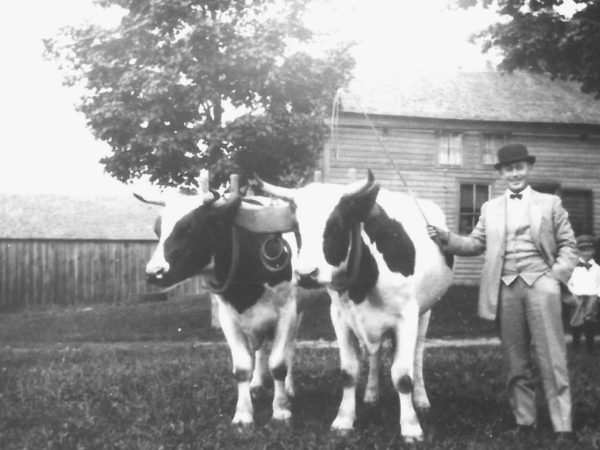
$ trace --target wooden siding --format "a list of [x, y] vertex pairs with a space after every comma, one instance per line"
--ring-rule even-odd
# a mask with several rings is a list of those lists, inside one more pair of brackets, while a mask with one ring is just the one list
[[[537, 158], [533, 173], [533, 183], [559, 183], [563, 189], [584, 189], [592, 191], [593, 214], [593, 231], [600, 234], [600, 127], [549, 126], [542, 124], [464, 122], [380, 116], [372, 118], [382, 141], [399, 168], [404, 178], [417, 197], [433, 200], [444, 210], [449, 228], [454, 231], [458, 231], [459, 189], [461, 183], [487, 183], [491, 185], [492, 196], [500, 195], [506, 187], [492, 166], [484, 163], [484, 133], [505, 133], [510, 136], [509, 141], [524, 143]], [[359, 178], [365, 176], [367, 167], [373, 171], [377, 180], [388, 189], [406, 192], [406, 189], [397, 175], [384, 150], [366, 123], [352, 114], [340, 118], [339, 140], [327, 144], [322, 163], [325, 181], [336, 183], [347, 183], [348, 169], [357, 168]], [[461, 166], [444, 166], [437, 163], [438, 135], [440, 130], [449, 130], [463, 133], [463, 157]], [[455, 284], [478, 284], [483, 261], [482, 257], [456, 258]]]
[[[144, 274], [145, 266], [157, 244], [152, 241], [55, 240], [25, 239], [0, 239], [0, 308], [43, 305], [54, 305], [75, 306], [101, 302], [114, 303], [137, 301], [150, 294], [158, 293], [159, 289], [146, 284]], [[199, 279], [191, 279], [169, 292], [169, 296], [180, 296], [200, 293]]]

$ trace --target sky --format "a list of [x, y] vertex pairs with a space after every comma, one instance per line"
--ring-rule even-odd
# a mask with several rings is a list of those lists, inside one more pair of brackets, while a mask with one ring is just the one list
[[[53, 36], [61, 26], [79, 24], [86, 20], [107, 24], [113, 23], [118, 16], [93, 8], [91, 0], [31, 0], [4, 2], [0, 8], [0, 52], [5, 63], [0, 73], [0, 158], [0, 193], [24, 192], [31, 193], [47, 192], [77, 194], [127, 193], [132, 189], [105, 174], [99, 159], [111, 152], [106, 144], [95, 140], [85, 124], [85, 118], [74, 109], [79, 93], [62, 85], [61, 76], [55, 64], [42, 58], [42, 39]], [[316, 30], [328, 34], [321, 41], [354, 40], [357, 44], [353, 52], [357, 61], [356, 76], [376, 80], [379, 75], [392, 71], [401, 73], [425, 70], [484, 69], [490, 57], [482, 55], [478, 47], [468, 42], [469, 36], [494, 21], [496, 17], [488, 10], [465, 11], [448, 9], [446, 0], [331, 0], [321, 2], [309, 18], [309, 24]]]

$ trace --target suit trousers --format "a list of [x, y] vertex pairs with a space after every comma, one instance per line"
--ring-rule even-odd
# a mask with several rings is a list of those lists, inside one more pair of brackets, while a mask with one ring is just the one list
[[534, 355], [540, 371], [550, 416], [555, 432], [572, 432], [571, 404], [571, 394], [567, 367], [565, 338], [561, 315], [560, 283], [548, 273], [538, 278], [530, 287], [519, 277], [508, 286], [501, 282], [498, 316], [500, 333], [505, 362], [508, 367], [508, 378], [507, 383], [509, 402], [517, 424], [532, 425], [536, 423], [537, 417], [535, 398], [535, 387], [532, 379], [531, 366], [531, 344], [533, 345]]

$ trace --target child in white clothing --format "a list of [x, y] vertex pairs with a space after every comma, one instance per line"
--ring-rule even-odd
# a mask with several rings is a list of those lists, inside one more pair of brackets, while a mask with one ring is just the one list
[[571, 314], [570, 323], [573, 339], [573, 344], [575, 348], [579, 348], [582, 331], [585, 335], [586, 341], [586, 348], [588, 353], [593, 353], [595, 333], [597, 325], [598, 305], [598, 297], [600, 294], [600, 266], [595, 262], [593, 258], [595, 247], [594, 239], [588, 235], [582, 235], [577, 238], [577, 247], [579, 251], [579, 260], [577, 266], [574, 270], [568, 284], [570, 290], [574, 298], [574, 309]]

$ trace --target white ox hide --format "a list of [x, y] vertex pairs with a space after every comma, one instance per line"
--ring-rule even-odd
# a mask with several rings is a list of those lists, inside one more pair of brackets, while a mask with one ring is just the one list
[[[301, 318], [297, 311], [296, 289], [290, 264], [285, 270], [276, 273], [263, 269], [257, 252], [265, 237], [239, 228], [239, 266], [229, 287], [217, 295], [219, 320], [231, 352], [234, 375], [237, 381], [238, 396], [235, 414], [232, 423], [238, 425], [249, 425], [253, 423], [252, 394], [262, 387], [267, 366], [274, 379], [273, 420], [287, 421], [291, 416], [290, 399], [294, 394], [292, 371], [296, 335]], [[146, 268], [147, 281], [162, 287], [171, 287], [192, 276], [201, 275], [205, 285], [224, 285], [230, 265], [234, 220], [241, 203], [239, 197], [215, 200], [212, 196], [192, 196], [179, 194], [170, 197], [167, 202], [152, 202], [135, 195], [143, 201], [164, 205], [156, 226], [159, 242]], [[296, 240], [292, 233], [283, 235], [293, 253], [297, 252]], [[272, 339], [271, 352], [267, 359], [266, 344]]]
[[[316, 183], [294, 190], [276, 187], [259, 180], [259, 184], [265, 192], [294, 202], [302, 243], [298, 259], [294, 264], [299, 283], [305, 287], [327, 286], [331, 299], [331, 317], [339, 344], [343, 393], [337, 416], [332, 424], [332, 430], [350, 431], [356, 418], [356, 388], [360, 372], [360, 343], [369, 356], [369, 373], [364, 400], [368, 403], [375, 403], [379, 396], [378, 374], [380, 349], [385, 335], [391, 333], [395, 341], [391, 377], [399, 396], [401, 434], [407, 442], [423, 440], [423, 432], [414, 408], [425, 409], [430, 406], [423, 380], [422, 365], [425, 337], [431, 308], [449, 288], [452, 278], [451, 262], [447, 262], [439, 247], [429, 238], [422, 210], [430, 224], [445, 228], [445, 218], [441, 209], [431, 202], [419, 200], [420, 210], [411, 196], [380, 189], [369, 170], [369, 180], [346, 186]], [[362, 249], [360, 264], [356, 265], [354, 283], [347, 284], [353, 270], [351, 242], [350, 228], [359, 226]]]

